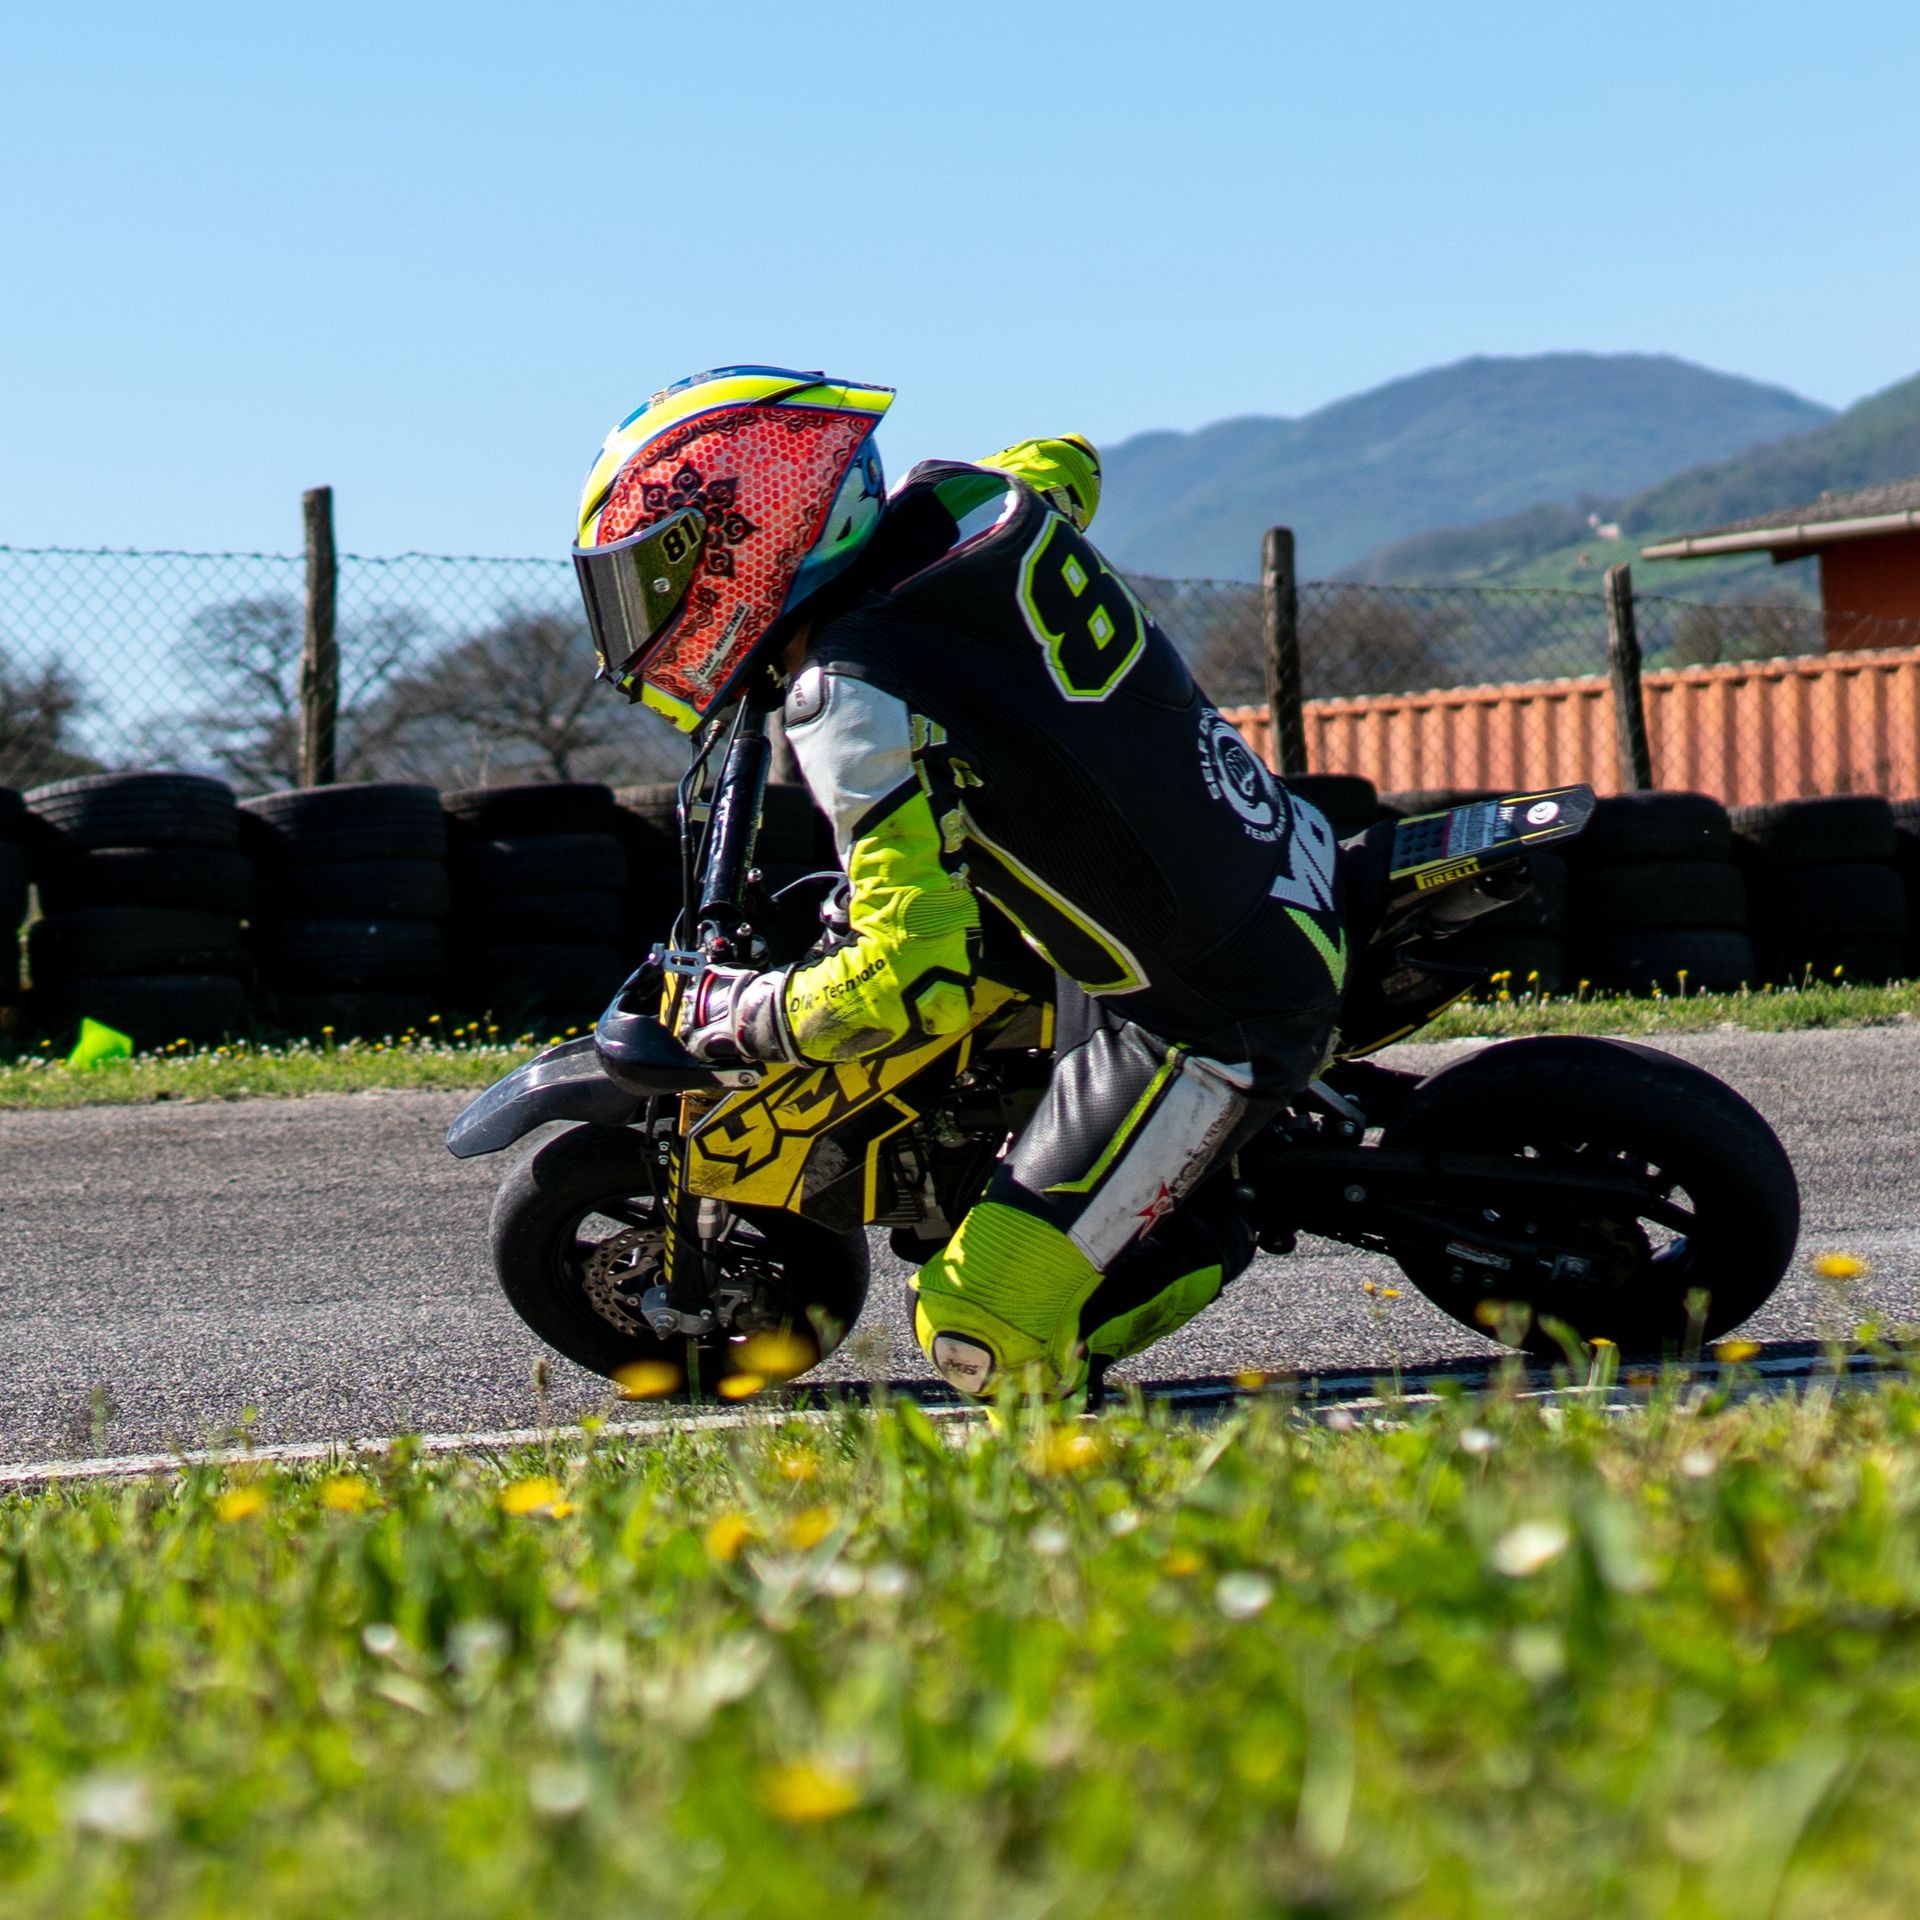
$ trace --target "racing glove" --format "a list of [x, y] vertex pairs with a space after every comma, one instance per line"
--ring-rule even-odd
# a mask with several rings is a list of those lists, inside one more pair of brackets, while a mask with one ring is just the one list
[[765, 972], [741, 967], [709, 966], [696, 977], [684, 995], [677, 1025], [679, 1038], [697, 1058], [711, 1063], [729, 1064], [741, 1061], [797, 1061], [799, 1056], [788, 1033], [782, 1011], [786, 975], [784, 971]]

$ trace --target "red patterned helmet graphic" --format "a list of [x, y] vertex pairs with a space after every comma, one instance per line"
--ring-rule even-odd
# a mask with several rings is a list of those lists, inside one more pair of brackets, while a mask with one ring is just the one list
[[820, 536], [841, 482], [872, 429], [872, 420], [829, 408], [748, 404], [703, 413], [641, 449], [615, 478], [593, 536], [597, 546], [614, 544], [688, 507], [698, 508], [706, 526], [702, 550], [683, 605], [658, 638], [626, 671], [702, 715], [710, 709], [786, 607], [797, 574]]

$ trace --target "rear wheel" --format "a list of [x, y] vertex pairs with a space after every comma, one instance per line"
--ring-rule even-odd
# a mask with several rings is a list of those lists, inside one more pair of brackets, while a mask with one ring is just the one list
[[[1385, 1145], [1506, 1156], [1577, 1179], [1623, 1180], [1637, 1191], [1631, 1200], [1605, 1201], [1549, 1193], [1511, 1218], [1489, 1217], [1470, 1191], [1429, 1213], [1442, 1222], [1458, 1207], [1454, 1230], [1389, 1248], [1405, 1273], [1443, 1312], [1483, 1333], [1499, 1318], [1486, 1303], [1508, 1303], [1527, 1312], [1520, 1345], [1549, 1358], [1564, 1351], [1545, 1323], [1559, 1321], [1585, 1339], [1608, 1338], [1626, 1352], [1655, 1355], [1682, 1347], [1691, 1333], [1712, 1340], [1748, 1318], [1773, 1292], [1793, 1255], [1799, 1224], [1798, 1188], [1789, 1158], [1767, 1122], [1730, 1088], [1689, 1063], [1628, 1042], [1545, 1037], [1492, 1047], [1432, 1076], [1411, 1094], [1385, 1139]], [[1516, 1241], [1560, 1257], [1546, 1262], [1502, 1253]]]
[[[519, 1156], [497, 1194], [489, 1227], [495, 1268], [510, 1304], [540, 1338], [572, 1361], [609, 1377], [637, 1361], [665, 1361], [679, 1371], [683, 1396], [690, 1383], [708, 1395], [733, 1368], [737, 1337], [662, 1341], [639, 1316], [642, 1297], [658, 1280], [663, 1234], [661, 1204], [653, 1195], [642, 1136], [626, 1129], [581, 1124], [553, 1136]], [[778, 1210], [731, 1208], [717, 1254], [725, 1286], [748, 1290], [753, 1305], [744, 1317], [758, 1329], [780, 1328], [800, 1342], [815, 1364], [847, 1337], [865, 1302], [869, 1260], [864, 1234], [837, 1234]]]

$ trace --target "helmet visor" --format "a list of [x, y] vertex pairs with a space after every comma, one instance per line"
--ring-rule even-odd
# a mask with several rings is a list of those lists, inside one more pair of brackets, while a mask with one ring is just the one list
[[707, 522], [698, 507], [686, 507], [618, 542], [572, 551], [592, 638], [604, 676], [619, 683], [627, 679], [662, 638], [681, 608], [705, 543]]

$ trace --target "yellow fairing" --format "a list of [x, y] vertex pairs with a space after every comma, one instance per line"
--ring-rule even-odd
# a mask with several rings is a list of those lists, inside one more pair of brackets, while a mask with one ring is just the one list
[[728, 1096], [695, 1124], [686, 1144], [685, 1178], [688, 1191], [740, 1204], [799, 1211], [809, 1156], [818, 1143], [864, 1115], [857, 1132], [862, 1168], [862, 1217], [870, 1219], [876, 1209], [881, 1144], [917, 1116], [896, 1091], [955, 1048], [963, 1050], [953, 1069], [963, 1071], [979, 1026], [1022, 996], [997, 982], [981, 980], [973, 993], [974, 1024], [965, 1032], [936, 1038], [918, 1049], [862, 1060], [820, 1065], [774, 1066], [757, 1086]]

